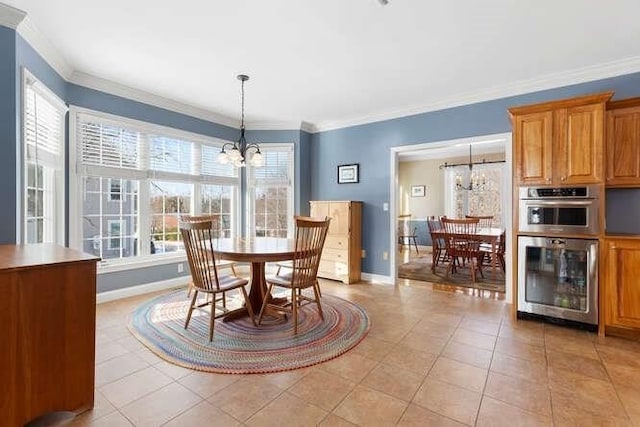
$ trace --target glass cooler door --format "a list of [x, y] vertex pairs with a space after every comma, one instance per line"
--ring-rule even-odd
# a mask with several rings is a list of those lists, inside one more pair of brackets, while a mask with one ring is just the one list
[[584, 312], [588, 311], [588, 290], [587, 283], [589, 274], [588, 263], [588, 250], [568, 249], [556, 247], [525, 246], [525, 278], [524, 295], [526, 303], [532, 303]]

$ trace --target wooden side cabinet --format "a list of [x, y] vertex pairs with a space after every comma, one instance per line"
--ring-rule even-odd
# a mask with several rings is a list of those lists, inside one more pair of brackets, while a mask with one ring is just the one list
[[603, 159], [604, 147], [605, 105], [612, 95], [612, 91], [601, 94], [514, 108], [510, 109], [513, 125], [515, 159], [514, 170], [516, 178], [516, 185], [553, 185], [594, 184], [601, 183], [604, 178], [604, 166]]
[[341, 281], [348, 284], [360, 281], [361, 275], [361, 238], [362, 202], [356, 201], [310, 201], [311, 217], [329, 217], [331, 220], [320, 263], [318, 275], [320, 277]]
[[640, 187], [640, 98], [632, 98], [625, 100], [608, 102], [607, 107], [606, 166], [606, 187]]
[[0, 352], [0, 382], [4, 388], [0, 400], [0, 412], [3, 426], [21, 426], [34, 419], [51, 412], [62, 411], [72, 411], [78, 413], [93, 407], [94, 399], [96, 284], [96, 262], [100, 259], [77, 251], [51, 244], [31, 245], [0, 245], [0, 340], [2, 348]]
[[605, 244], [604, 298], [605, 326], [611, 326], [621, 328], [629, 328], [640, 331], [640, 239], [608, 238]]

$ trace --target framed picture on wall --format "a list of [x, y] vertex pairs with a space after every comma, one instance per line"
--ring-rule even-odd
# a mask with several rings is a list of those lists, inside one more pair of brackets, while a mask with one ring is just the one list
[[425, 197], [426, 191], [425, 185], [412, 185], [411, 188], [411, 197]]
[[337, 170], [338, 174], [338, 184], [351, 183], [359, 183], [359, 164], [349, 164], [347, 165], [339, 165]]

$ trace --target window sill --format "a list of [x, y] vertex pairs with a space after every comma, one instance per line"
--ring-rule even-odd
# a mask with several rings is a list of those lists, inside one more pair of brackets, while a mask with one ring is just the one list
[[143, 257], [139, 257], [134, 260], [103, 261], [98, 264], [97, 275], [105, 274], [151, 267], [161, 265], [183, 262], [187, 262], [186, 254], [182, 253], [183, 254], [158, 255], [154, 255]]

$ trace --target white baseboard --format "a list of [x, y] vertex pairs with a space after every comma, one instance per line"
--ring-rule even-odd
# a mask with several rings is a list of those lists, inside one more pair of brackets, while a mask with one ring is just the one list
[[104, 303], [116, 300], [162, 290], [174, 288], [183, 285], [186, 287], [190, 280], [190, 275], [181, 277], [155, 282], [109, 291], [98, 293], [96, 297], [96, 304]]
[[391, 276], [386, 276], [374, 274], [366, 273], [361, 273], [361, 278], [366, 281], [377, 283], [390, 284], [394, 284], [394, 281], [395, 282]]

